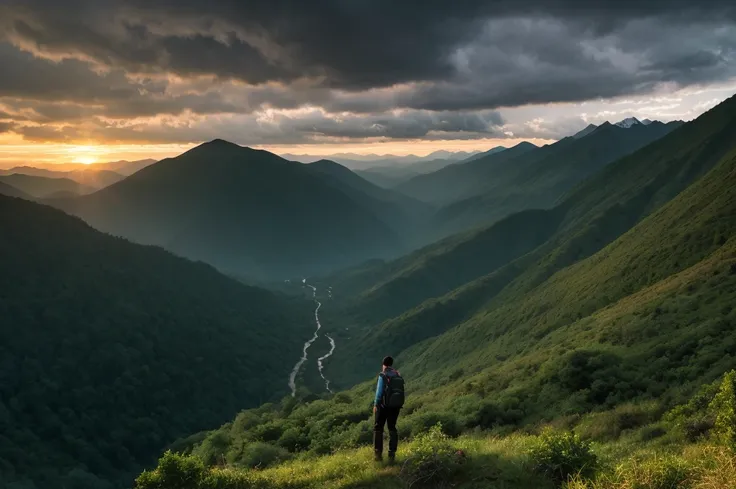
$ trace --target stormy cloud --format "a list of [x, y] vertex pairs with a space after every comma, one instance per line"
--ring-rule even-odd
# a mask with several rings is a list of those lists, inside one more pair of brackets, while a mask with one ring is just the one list
[[[538, 104], [569, 103], [655, 93], [661, 90], [728, 82], [736, 77], [736, 7], [725, 1], [596, 2], [520, 0], [446, 2], [438, 0], [411, 1], [367, 0], [279, 0], [238, 2], [227, 0], [69, 0], [8, 0], [0, 6], [0, 60], [7, 69], [0, 72], [0, 109], [39, 125], [57, 124], [45, 131], [32, 127], [22, 135], [49, 133], [71, 137], [63, 124], [98, 117], [97, 127], [111, 127], [109, 135], [148, 123], [140, 119], [169, 115], [237, 115], [244, 121], [258, 121], [264, 111], [286, 111], [272, 119], [284, 124], [280, 140], [300, 141], [319, 137], [413, 139], [448, 137], [501, 137], [510, 132], [486, 117], [501, 110]], [[240, 140], [264, 133], [256, 122], [241, 127]], [[151, 135], [161, 125], [151, 125]]]

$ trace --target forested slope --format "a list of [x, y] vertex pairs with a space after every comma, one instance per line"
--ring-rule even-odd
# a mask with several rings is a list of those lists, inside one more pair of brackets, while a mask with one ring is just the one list
[[299, 358], [302, 341], [311, 334], [312, 303], [245, 286], [218, 273], [210, 266], [175, 257], [159, 248], [139, 246], [95, 231], [86, 224], [55, 209], [19, 199], [0, 197], [0, 424], [0, 471], [4, 481], [26, 481], [18, 487], [104, 487], [129, 487], [133, 475], [175, 439], [222, 423], [244, 407], [255, 406], [286, 394], [290, 362], [284, 362], [285, 356]]

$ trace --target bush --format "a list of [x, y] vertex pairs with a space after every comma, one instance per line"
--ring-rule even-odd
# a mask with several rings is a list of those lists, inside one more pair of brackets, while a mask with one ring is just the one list
[[626, 404], [618, 406], [612, 410], [598, 413], [591, 413], [583, 418], [575, 431], [585, 439], [590, 439], [598, 441], [618, 439], [624, 432], [644, 426], [658, 419], [659, 410], [658, 405], [651, 403], [643, 404]]
[[157, 468], [152, 471], [145, 471], [135, 480], [135, 489], [199, 489], [206, 474], [207, 470], [202, 460], [197, 457], [176, 454], [168, 450], [159, 460]]
[[635, 462], [619, 470], [618, 479], [625, 481], [629, 481], [630, 487], [637, 489], [683, 489], [691, 487], [692, 468], [680, 457], [676, 456], [665, 456], [639, 462]]
[[193, 449], [192, 453], [202, 459], [206, 465], [212, 465], [222, 463], [231, 445], [230, 435], [222, 430], [218, 430], [209, 435], [201, 444]]
[[591, 450], [590, 444], [571, 432], [555, 432], [547, 429], [538, 439], [536, 444], [531, 447], [529, 453], [534, 471], [547, 477], [559, 484], [566, 482], [572, 477], [592, 478], [595, 474], [598, 467], [597, 457]]
[[448, 436], [443, 431], [442, 426], [439, 422], [427, 432], [418, 435], [409, 448], [407, 458], [401, 470], [401, 476], [409, 487], [419, 486], [424, 487], [431, 484], [440, 484], [448, 482], [457, 472], [464, 459], [464, 454], [455, 447]]
[[639, 441], [643, 442], [647, 442], [665, 436], [667, 433], [667, 429], [660, 424], [656, 424], [643, 427], [638, 433], [638, 437]]
[[293, 453], [307, 449], [310, 442], [308, 437], [300, 428], [292, 427], [284, 431], [277, 443], [281, 447]]
[[719, 442], [731, 449], [736, 451], [736, 370], [732, 370], [725, 375], [718, 392], [711, 403], [711, 409], [715, 412], [716, 416], [713, 432]]
[[244, 465], [253, 468], [264, 468], [273, 464], [287, 460], [290, 456], [288, 452], [284, 449], [267, 443], [257, 442], [245, 446], [241, 455], [239, 462]]
[[441, 426], [442, 432], [447, 435], [454, 437], [459, 436], [462, 432], [462, 425], [454, 415], [444, 414], [433, 412], [423, 412], [418, 414], [414, 415], [407, 419], [406, 424], [409, 431], [412, 437], [418, 436], [436, 426]]

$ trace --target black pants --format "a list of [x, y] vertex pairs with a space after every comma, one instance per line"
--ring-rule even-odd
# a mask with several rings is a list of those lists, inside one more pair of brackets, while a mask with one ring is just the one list
[[397, 452], [398, 436], [396, 425], [400, 410], [400, 408], [396, 408], [378, 407], [375, 416], [374, 428], [373, 433], [374, 448], [376, 455], [382, 455], [383, 451], [383, 435], [384, 425], [387, 424], [389, 433], [389, 447], [388, 452], [390, 457]]

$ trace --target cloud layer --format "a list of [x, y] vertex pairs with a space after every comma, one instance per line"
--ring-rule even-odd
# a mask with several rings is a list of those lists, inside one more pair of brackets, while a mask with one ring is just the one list
[[[516, 107], [644, 95], [686, 87], [701, 87], [731, 81], [736, 75], [736, 6], [724, 1], [591, 2], [540, 0], [446, 2], [438, 0], [278, 0], [238, 2], [231, 0], [6, 0], [0, 7], [0, 99], [0, 127], [29, 139], [198, 142], [224, 131], [238, 141], [250, 144], [367, 140], [462, 139], [502, 137], [515, 133], [505, 114]], [[526, 124], [525, 137], [549, 137], [545, 124]]]

